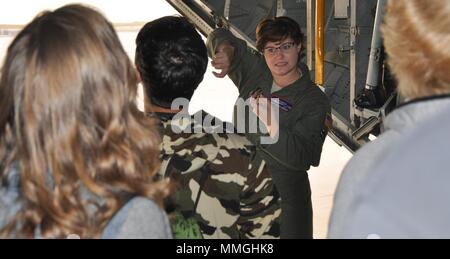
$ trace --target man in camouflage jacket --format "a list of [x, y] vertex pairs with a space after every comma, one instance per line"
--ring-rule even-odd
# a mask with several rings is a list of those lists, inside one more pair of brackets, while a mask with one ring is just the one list
[[[188, 115], [187, 110], [188, 101], [203, 78], [208, 60], [204, 42], [194, 28], [184, 17], [164, 17], [146, 24], [140, 31], [137, 39], [136, 62], [144, 87], [146, 112], [160, 120], [160, 128], [162, 137], [161, 152], [162, 163], [160, 173], [166, 177], [171, 177], [179, 187], [172, 200], [174, 207], [185, 215], [193, 215], [200, 226], [204, 238], [279, 238], [279, 230], [280, 200], [264, 161], [254, 155], [255, 147], [243, 136], [219, 132], [224, 132], [223, 124], [215, 119], [210, 123], [213, 117], [200, 111], [192, 116]], [[179, 97], [185, 98], [186, 104], [181, 108], [173, 104], [180, 101]]]

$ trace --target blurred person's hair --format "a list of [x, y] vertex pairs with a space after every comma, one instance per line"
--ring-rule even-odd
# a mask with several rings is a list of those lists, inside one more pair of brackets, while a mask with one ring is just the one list
[[166, 108], [170, 108], [173, 100], [180, 97], [191, 99], [195, 90], [203, 79], [208, 63], [207, 50], [204, 42], [200, 35], [192, 24], [185, 17], [167, 16], [147, 23], [140, 31], [136, 40], [136, 47], [135, 63], [141, 77], [144, 87], [144, 91], [146, 95], [154, 105]]
[[0, 237], [20, 237], [33, 238], [38, 227], [43, 238], [63, 238], [70, 234], [76, 234], [83, 238], [97, 238], [110, 220], [131, 195], [153, 198], [160, 206], [169, 191], [167, 182], [153, 180], [159, 165], [159, 148], [160, 138], [155, 129], [155, 122], [138, 111], [135, 102], [138, 79], [136, 71], [124, 50], [112, 25], [98, 11], [79, 5], [68, 5], [51, 12], [42, 12], [18, 34], [8, 49], [0, 80], [0, 174], [3, 186], [12, 170], [17, 170], [20, 176], [20, 200], [24, 201], [24, 206], [0, 232]]
[[450, 93], [450, 1], [446, 0], [422, 1], [424, 0], [395, 0], [388, 2], [387, 11], [382, 29], [386, 51], [388, 55], [388, 63], [398, 81], [398, 90], [403, 97], [409, 99]]

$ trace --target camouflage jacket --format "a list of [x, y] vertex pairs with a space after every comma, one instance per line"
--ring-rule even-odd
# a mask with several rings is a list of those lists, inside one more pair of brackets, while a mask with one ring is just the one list
[[[173, 198], [174, 206], [186, 215], [194, 215], [201, 228], [204, 238], [279, 238], [279, 232], [280, 200], [264, 161], [254, 155], [254, 148], [246, 138], [237, 134], [211, 133], [212, 127], [205, 127], [202, 122], [206, 114], [200, 112], [192, 116], [185, 115], [184, 119], [165, 114], [157, 114], [161, 122], [160, 128], [162, 135], [161, 154], [162, 162], [160, 174], [171, 177], [178, 184], [178, 189]], [[192, 211], [197, 198], [200, 181], [203, 183], [196, 210]]]

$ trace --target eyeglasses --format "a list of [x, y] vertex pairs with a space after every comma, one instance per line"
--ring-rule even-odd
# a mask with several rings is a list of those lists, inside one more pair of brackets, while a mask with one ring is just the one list
[[265, 55], [274, 56], [279, 51], [283, 53], [288, 53], [295, 44], [295, 42], [287, 42], [282, 44], [278, 47], [270, 47], [264, 48], [264, 53]]

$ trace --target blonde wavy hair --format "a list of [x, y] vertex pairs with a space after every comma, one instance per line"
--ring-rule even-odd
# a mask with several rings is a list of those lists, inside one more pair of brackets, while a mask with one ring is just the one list
[[401, 95], [409, 99], [450, 93], [450, 1], [446, 0], [435, 0], [431, 1], [417, 0], [392, 0], [388, 2], [387, 12], [382, 30], [384, 37], [385, 48], [388, 54], [388, 62], [390, 67], [398, 80], [398, 89]]
[[138, 111], [135, 102], [138, 81], [136, 72], [123, 48], [113, 27], [99, 12], [81, 5], [68, 5], [51, 12], [45, 12], [39, 15], [20, 32], [9, 47], [1, 75], [0, 86], [0, 162], [0, 172], [3, 182], [15, 167], [20, 175], [20, 192], [24, 207], [0, 232], [1, 237], [33, 238], [38, 227], [43, 238], [63, 238], [75, 233], [83, 238], [98, 238], [107, 224], [129, 196], [137, 195], [152, 198], [162, 207], [162, 200], [171, 192], [167, 181], [155, 181], [155, 174], [159, 166], [159, 147], [160, 139], [155, 129], [155, 122]]

